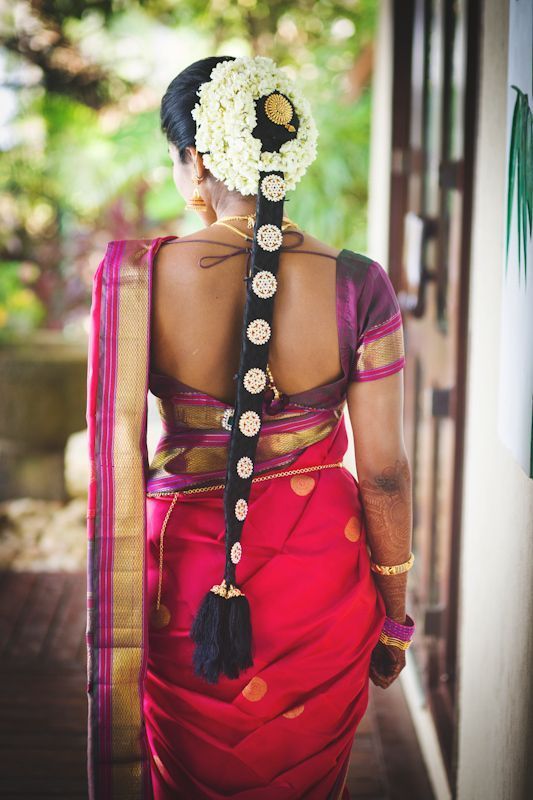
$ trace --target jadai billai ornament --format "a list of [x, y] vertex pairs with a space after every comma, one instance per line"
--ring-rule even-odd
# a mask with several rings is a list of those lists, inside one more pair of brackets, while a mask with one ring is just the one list
[[246, 277], [246, 293], [235, 406], [225, 422], [230, 434], [224, 494], [225, 542], [225, 566], [221, 581], [208, 590], [192, 623], [190, 634], [195, 644], [193, 663], [196, 674], [211, 683], [217, 683], [221, 674], [233, 680], [253, 664], [252, 620], [249, 599], [236, 582], [236, 565], [247, 557], [240, 540], [248, 512], [255, 456], [262, 423], [263, 402], [267, 388], [268, 356], [280, 252], [283, 242], [282, 223], [285, 194], [299, 179], [316, 155], [316, 129], [307, 103], [293, 84], [271, 59], [259, 56], [219, 62], [198, 92], [200, 100], [191, 113], [197, 124], [196, 146], [209, 170], [230, 189], [246, 194], [257, 194], [256, 215], [253, 237], [250, 274]]

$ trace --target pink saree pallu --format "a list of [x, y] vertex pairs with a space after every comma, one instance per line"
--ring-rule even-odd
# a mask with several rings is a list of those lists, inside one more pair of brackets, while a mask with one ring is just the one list
[[90, 470], [87, 516], [88, 549], [87, 556], [87, 612], [88, 784], [90, 800], [134, 800], [151, 798], [150, 760], [144, 730], [142, 703], [148, 637], [146, 604], [146, 523], [145, 490], [147, 463], [146, 429], [149, 351], [151, 264], [150, 241], [110, 242], [94, 277], [90, 322], [87, 383], [87, 417]]
[[[400, 314], [395, 296], [382, 268], [346, 249], [337, 258], [337, 315], [343, 378], [300, 394], [265, 402], [238, 568], [238, 584], [249, 600], [253, 631], [253, 665], [232, 680], [222, 675], [216, 684], [194, 674], [190, 626], [205, 593], [219, 581], [225, 558], [223, 490], [233, 407], [174, 378], [150, 371], [151, 286], [154, 257], [163, 239], [110, 242], [94, 277], [88, 354], [87, 413], [89, 459], [87, 601], [88, 784], [90, 800], [347, 800], [346, 776], [353, 737], [368, 704], [370, 658], [385, 619], [385, 606], [372, 576], [358, 483], [341, 462], [348, 446], [344, 417], [347, 380], [370, 380], [401, 369], [404, 363]], [[147, 453], [147, 391], [155, 394], [163, 432], [150, 464]]]

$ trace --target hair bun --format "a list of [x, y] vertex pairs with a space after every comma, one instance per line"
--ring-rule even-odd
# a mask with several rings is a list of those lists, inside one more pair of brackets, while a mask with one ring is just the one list
[[255, 100], [256, 117], [257, 121], [256, 127], [252, 131], [252, 136], [261, 140], [263, 152], [272, 152], [279, 151], [281, 145], [290, 140], [296, 138], [299, 126], [299, 118], [291, 101], [285, 94], [276, 90]]

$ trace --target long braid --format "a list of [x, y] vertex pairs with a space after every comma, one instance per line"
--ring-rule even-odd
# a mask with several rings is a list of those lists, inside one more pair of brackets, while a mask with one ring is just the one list
[[[283, 171], [273, 170], [259, 174], [250, 276], [246, 277], [247, 289], [242, 332], [238, 381], [228, 454], [224, 499], [226, 558], [223, 582], [215, 585], [207, 592], [191, 627], [191, 637], [196, 644], [193, 659], [195, 673], [211, 683], [217, 683], [220, 672], [231, 678], [238, 678], [240, 671], [253, 665], [251, 616], [248, 599], [236, 583], [236, 567], [241, 555], [240, 537], [247, 512], [252, 480], [254, 460], [260, 433], [267, 365], [277, 281], [285, 191]], [[298, 118], [288, 98], [279, 92], [273, 92], [257, 100], [257, 126], [253, 133], [261, 139], [263, 152], [277, 150], [283, 142], [296, 137]], [[273, 120], [275, 114], [269, 113], [277, 100], [286, 112], [288, 102], [291, 125]]]

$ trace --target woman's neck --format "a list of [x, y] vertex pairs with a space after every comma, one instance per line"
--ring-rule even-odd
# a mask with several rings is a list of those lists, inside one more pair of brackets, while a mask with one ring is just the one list
[[228, 216], [247, 215], [255, 213], [257, 200], [255, 194], [248, 197], [236, 197], [224, 196], [214, 203], [213, 206], [217, 219]]

